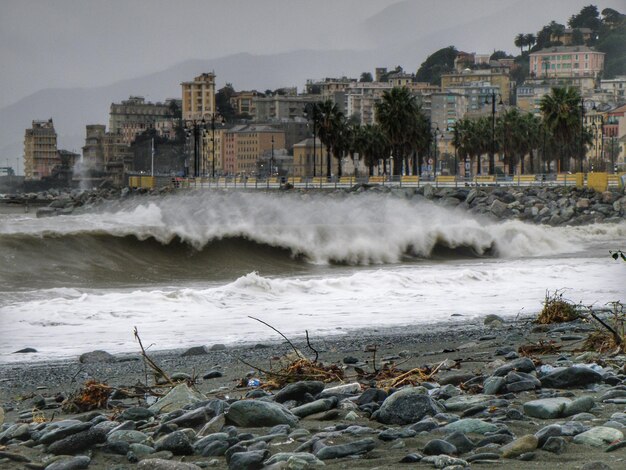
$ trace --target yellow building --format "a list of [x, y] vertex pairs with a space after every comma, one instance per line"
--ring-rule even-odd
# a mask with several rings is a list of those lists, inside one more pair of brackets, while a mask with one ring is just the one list
[[270, 126], [246, 125], [239, 125], [225, 131], [223, 135], [223, 169], [225, 174], [248, 175], [255, 175], [257, 172], [257, 164], [262, 155], [272, 149], [276, 150], [285, 148], [285, 132]]
[[26, 130], [24, 144], [24, 174], [26, 180], [38, 180], [51, 174], [53, 168], [60, 162], [57, 152], [57, 135], [55, 131], [52, 118], [46, 121], [32, 121], [32, 128]]
[[314, 138], [308, 138], [294, 145], [293, 150], [294, 159], [293, 166], [293, 176], [298, 177], [326, 176], [327, 164], [327, 154], [326, 150], [321, 142], [317, 137], [315, 140], [315, 150], [313, 144]]
[[466, 69], [460, 73], [445, 74], [441, 76], [441, 90], [445, 91], [450, 88], [462, 86], [468, 86], [474, 83], [481, 82], [488, 82], [491, 86], [499, 88], [502, 99], [505, 104], [510, 104], [510, 79], [508, 74], [494, 71], [487, 69], [482, 69], [472, 70]]
[[215, 104], [215, 73], [204, 73], [194, 78], [194, 81], [181, 83], [182, 89], [182, 116], [184, 120], [198, 119], [207, 118], [214, 114], [216, 109]]

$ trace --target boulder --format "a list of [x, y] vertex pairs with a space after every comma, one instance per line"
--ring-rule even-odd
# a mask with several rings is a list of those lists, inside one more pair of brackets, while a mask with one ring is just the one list
[[426, 416], [431, 416], [443, 411], [439, 404], [426, 394], [426, 390], [421, 387], [406, 387], [390, 395], [381, 405], [377, 418], [381, 423], [388, 424], [407, 424], [416, 423]]
[[227, 421], [238, 426], [247, 427], [266, 427], [281, 424], [287, 424], [294, 427], [298, 422], [298, 418], [294, 415], [285, 407], [277, 403], [253, 400], [241, 400], [232, 404], [226, 413], [226, 417]]
[[525, 435], [505, 445], [500, 448], [503, 458], [515, 458], [527, 452], [531, 452], [537, 448], [538, 444], [538, 440], [536, 436], [532, 435]]
[[541, 380], [542, 387], [560, 389], [586, 386], [595, 383], [602, 382], [602, 375], [587, 367], [581, 366], [573, 366], [558, 370], [557, 370], [542, 377]]
[[101, 350], [93, 350], [95, 351], [88, 352], [80, 355], [79, 360], [80, 363], [86, 363], [84, 364], [93, 363], [97, 363], [101, 362], [108, 363], [115, 361], [115, 357], [109, 353], [105, 351]]
[[604, 446], [612, 442], [624, 439], [624, 434], [619, 430], [609, 427], [599, 426], [590, 429], [573, 437], [573, 443], [582, 444], [600, 447]]
[[570, 399], [562, 397], [557, 397], [555, 398], [548, 398], [528, 401], [523, 405], [524, 413], [528, 416], [543, 419], [554, 419], [562, 416], [567, 405], [571, 403]]
[[442, 428], [445, 433], [460, 432], [464, 434], [472, 433], [479, 434], [483, 434], [497, 431], [498, 427], [495, 425], [479, 419], [471, 418], [462, 419], [449, 423]]
[[207, 399], [203, 394], [192, 390], [184, 383], [175, 387], [167, 394], [150, 407], [149, 410], [158, 413], [168, 413], [182, 408], [188, 405], [204, 401]]

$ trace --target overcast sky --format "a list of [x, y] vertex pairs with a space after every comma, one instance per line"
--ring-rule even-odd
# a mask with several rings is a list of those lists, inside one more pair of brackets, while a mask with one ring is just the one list
[[[366, 49], [385, 46], [385, 38], [403, 41], [417, 36], [403, 36], [404, 31], [394, 31], [394, 24], [380, 24], [380, 29], [365, 21], [400, 0], [79, 0], [0, 0], [0, 55], [2, 62], [0, 77], [0, 108], [44, 88], [97, 86], [162, 70], [186, 59], [208, 59], [240, 52], [266, 54], [301, 49]], [[504, 41], [513, 52], [512, 38], [516, 32], [532, 32], [548, 21], [555, 12], [562, 11], [561, 22], [591, 0], [403, 0], [412, 7], [419, 6], [419, 28], [433, 37], [438, 29], [444, 31], [466, 20], [489, 14], [490, 10], [524, 6], [523, 15], [515, 14], [496, 25], [493, 33], [487, 27], [468, 32], [468, 41], [474, 37], [478, 48], [495, 40]], [[596, 2], [601, 9], [607, 5], [624, 11], [624, 0]], [[406, 29], [406, 23], [391, 14], [382, 14], [380, 18], [388, 18]], [[447, 45], [444, 37], [433, 41], [433, 46]], [[446, 4], [449, 8], [443, 15], [440, 6]]]

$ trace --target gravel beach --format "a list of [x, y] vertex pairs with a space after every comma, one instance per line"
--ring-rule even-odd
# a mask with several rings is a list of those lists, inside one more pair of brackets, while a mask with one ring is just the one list
[[[255, 378], [263, 385], [268, 377], [250, 367], [275, 368], [279, 358], [294, 351], [283, 341], [231, 347], [211, 344], [186, 350], [149, 352], [149, 356], [171, 377], [198, 377], [192, 391], [184, 384], [176, 388], [190, 394], [169, 407], [160, 406], [167, 396], [151, 406], [142, 399], [109, 396], [108, 407], [79, 414], [64, 413], [59, 404], [90, 379], [124, 389], [145, 381], [145, 368], [139, 354], [121, 355], [94, 354], [63, 361], [31, 363], [24, 354], [24, 361], [0, 365], [0, 402], [5, 412], [0, 431], [0, 468], [78, 469], [313, 468], [323, 465], [329, 468], [508, 468], [618, 469], [626, 467], [626, 379], [623, 356], [609, 357], [578, 350], [594, 325], [581, 321], [546, 326], [533, 324], [529, 317], [508, 321], [493, 317], [470, 321], [459, 317], [446, 324], [368, 331], [350, 331], [344, 335], [309, 339], [325, 365], [334, 363], [346, 373], [343, 383], [300, 382], [278, 390], [263, 391], [263, 387], [240, 387]], [[376, 389], [376, 383], [356, 373], [381, 368], [387, 363], [394, 363], [402, 370], [427, 367], [437, 371], [428, 381], [395, 390]], [[551, 341], [558, 351], [524, 357], [518, 353], [520, 345], [536, 344]], [[307, 357], [315, 357], [302, 337], [292, 341]], [[160, 388], [164, 394], [172, 387]]]

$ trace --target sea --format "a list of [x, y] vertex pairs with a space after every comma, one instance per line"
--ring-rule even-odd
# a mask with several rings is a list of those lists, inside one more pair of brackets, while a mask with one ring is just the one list
[[[616, 301], [626, 301], [626, 263], [612, 259], [610, 251], [626, 248], [626, 222], [569, 227], [540, 226], [516, 221], [496, 222], [460, 209], [439, 206], [425, 199], [413, 199], [381, 193], [354, 193], [228, 192], [207, 191], [160, 196], [133, 197], [109, 202], [96, 210], [71, 215], [37, 218], [33, 207], [27, 213], [22, 206], [0, 206], [0, 362], [62, 359], [99, 348], [114, 353], [138, 352], [139, 347], [133, 333], [135, 326], [144, 344], [159, 350], [217, 344], [254, 343], [281, 338], [260, 319], [296, 340], [308, 331], [311, 336], [356, 334], [381, 328], [399, 328], [409, 333], [436, 323], [458, 325], [493, 313], [508, 318], [539, 313], [546, 295], [559, 295], [575, 303], [602, 308]], [[13, 353], [28, 346], [38, 352], [27, 355]]]

